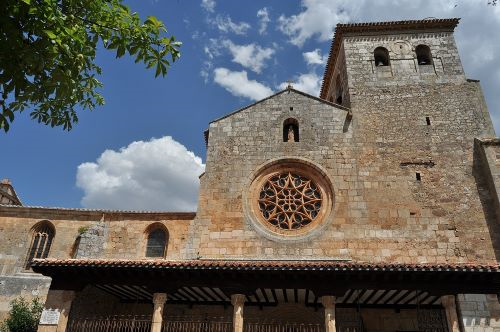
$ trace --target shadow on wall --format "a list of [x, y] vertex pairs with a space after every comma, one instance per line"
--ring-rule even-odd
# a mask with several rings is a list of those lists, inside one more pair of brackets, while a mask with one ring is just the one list
[[496, 260], [500, 260], [500, 212], [498, 206], [499, 203], [495, 192], [493, 180], [490, 175], [490, 171], [487, 164], [483, 148], [477, 139], [474, 145], [473, 166], [473, 175], [476, 181], [476, 185], [483, 211], [487, 224], [492, 244], [494, 249]]

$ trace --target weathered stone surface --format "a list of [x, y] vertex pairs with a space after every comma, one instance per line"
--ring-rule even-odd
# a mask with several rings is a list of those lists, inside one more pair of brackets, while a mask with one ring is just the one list
[[[55, 258], [102, 258], [123, 259], [144, 257], [148, 228], [159, 222], [169, 230], [166, 259], [342, 259], [367, 262], [408, 263], [497, 263], [500, 252], [499, 193], [500, 187], [500, 152], [479, 83], [465, 78], [452, 31], [392, 31], [345, 35], [339, 51], [325, 100], [320, 99], [289, 89], [212, 122], [209, 126], [206, 171], [201, 180], [197, 214], [144, 213], [117, 211], [93, 211], [0, 206], [0, 311], [7, 310], [6, 303], [19, 294], [46, 296], [48, 281], [24, 269], [34, 225], [46, 219], [54, 226], [55, 236], [48, 256]], [[254, 181], [272, 166], [289, 170], [295, 167], [329, 189], [322, 192], [331, 196], [323, 200], [331, 209], [319, 227], [294, 237], [285, 232], [272, 236], [258, 228], [260, 211], [257, 204], [248, 204], [259, 197]], [[466, 331], [500, 331], [500, 310], [496, 296], [467, 294], [458, 296], [459, 317]], [[120, 305], [119, 300], [88, 286], [75, 300], [75, 307], [88, 313], [151, 313], [151, 304]], [[363, 312], [363, 320], [380, 330], [416, 330], [416, 310], [400, 311], [396, 321], [392, 310], [368, 309]], [[432, 64], [418, 65], [414, 49], [421, 44], [429, 45], [432, 55]], [[387, 48], [390, 59], [389, 66], [375, 66], [374, 51], [377, 47]], [[285, 142], [284, 123], [298, 124], [299, 142]], [[189, 313], [213, 313], [230, 318], [232, 309], [199, 307]], [[245, 315], [272, 317], [274, 308], [254, 308], [245, 309]], [[166, 315], [188, 313], [186, 306], [167, 306]], [[295, 306], [277, 308], [292, 318], [298, 317]], [[308, 308], [312, 321], [321, 321], [321, 317]]]

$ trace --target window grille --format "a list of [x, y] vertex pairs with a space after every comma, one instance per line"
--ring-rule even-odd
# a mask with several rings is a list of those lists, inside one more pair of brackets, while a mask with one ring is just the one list
[[167, 236], [166, 231], [160, 228], [156, 228], [151, 231], [148, 236], [147, 243], [146, 253], [146, 257], [164, 257], [165, 255], [167, 240]]
[[31, 262], [36, 258], [47, 258], [49, 253], [50, 249], [54, 236], [54, 227], [50, 223], [46, 222], [42, 222], [33, 227], [32, 239], [25, 265], [25, 269], [29, 270], [31, 267]]

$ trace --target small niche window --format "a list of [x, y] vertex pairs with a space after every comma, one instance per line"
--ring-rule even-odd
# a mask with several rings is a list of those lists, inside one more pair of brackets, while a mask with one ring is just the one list
[[378, 67], [384, 66], [388, 66], [390, 65], [389, 54], [388, 50], [386, 48], [382, 47], [378, 47], [374, 50], [374, 54], [375, 66]]
[[431, 125], [431, 121], [429, 116], [426, 116], [426, 122], [427, 126], [430, 126]]
[[288, 118], [290, 119], [285, 120], [283, 124], [283, 142], [299, 142], [299, 124], [297, 120], [292, 118]]
[[28, 270], [31, 268], [31, 264], [33, 259], [40, 258], [47, 258], [50, 251], [50, 249], [55, 233], [55, 229], [53, 225], [48, 221], [41, 221], [35, 225], [32, 229], [32, 238], [29, 250], [27, 256], [25, 264], [25, 269]]
[[416, 172], [416, 181], [420, 182], [421, 180], [421, 174], [418, 172]]
[[415, 50], [417, 58], [417, 61], [418, 65], [432, 65], [432, 57], [430, 48], [426, 45], [418, 45]]
[[166, 250], [168, 242], [168, 233], [166, 229], [163, 225], [159, 224], [155, 224], [150, 227], [147, 233], [147, 240], [146, 251], [145, 256], [152, 258], [163, 258], [166, 254]]

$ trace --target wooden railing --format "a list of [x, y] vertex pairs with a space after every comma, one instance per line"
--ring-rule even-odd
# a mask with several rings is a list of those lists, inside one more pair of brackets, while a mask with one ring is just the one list
[[[150, 332], [151, 328], [151, 316], [127, 315], [114, 315], [103, 317], [75, 317], [70, 319], [67, 328], [67, 332]], [[201, 318], [193, 317], [168, 317], [163, 319], [162, 328], [162, 332], [231, 332], [233, 327], [231, 319], [227, 317], [205, 317]], [[244, 332], [324, 332], [324, 326], [320, 324], [297, 323], [285, 322], [263, 322], [250, 320], [244, 323]]]
[[96, 317], [74, 318], [69, 320], [67, 328], [67, 332], [150, 332], [151, 328], [151, 316], [129, 315], [112, 315], [114, 316]]
[[255, 321], [257, 322], [244, 322], [244, 332], [324, 332], [325, 330], [324, 324], [301, 323], [281, 322], [272, 322], [268, 323]]
[[195, 317], [167, 317], [163, 319], [162, 328], [162, 332], [232, 332], [232, 322], [230, 318], [226, 317], [205, 317], [201, 318]]

